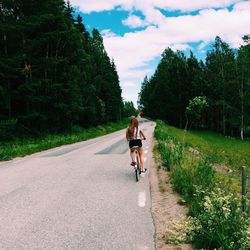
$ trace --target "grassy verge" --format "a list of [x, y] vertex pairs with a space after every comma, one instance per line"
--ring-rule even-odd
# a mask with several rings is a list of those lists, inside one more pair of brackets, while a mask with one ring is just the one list
[[84, 128], [76, 127], [71, 133], [54, 135], [47, 135], [42, 138], [32, 139], [28, 139], [18, 140], [6, 142], [1, 142], [0, 147], [0, 160], [9, 160], [15, 157], [20, 157], [52, 148], [63, 145], [82, 141], [104, 135], [125, 128], [129, 122], [127, 118], [122, 121], [117, 123], [110, 123], [106, 125], [85, 129]]
[[250, 140], [243, 141], [233, 138], [227, 138], [217, 133], [212, 132], [196, 131], [185, 132], [182, 130], [174, 127], [168, 126], [168, 134], [173, 135], [180, 141], [185, 140], [186, 145], [195, 148], [206, 156], [208, 161], [215, 164], [223, 164], [229, 166], [234, 170], [239, 170], [242, 165], [250, 166]]
[[161, 156], [164, 168], [170, 170], [171, 180], [174, 189], [182, 195], [182, 203], [188, 204], [189, 210], [189, 218], [188, 223], [182, 223], [186, 229], [186, 241], [193, 243], [197, 248], [214, 249], [249, 249], [250, 243], [250, 220], [241, 213], [241, 200], [239, 186], [237, 180], [230, 175], [216, 171], [215, 164], [226, 164], [230, 169], [233, 168], [236, 173], [239, 169], [238, 165], [250, 163], [247, 152], [250, 146], [250, 142], [243, 142], [233, 139], [226, 139], [214, 133], [199, 132], [185, 133], [184, 131], [168, 126], [161, 121], [157, 121], [157, 126], [155, 131], [155, 135], [158, 142], [157, 148]]

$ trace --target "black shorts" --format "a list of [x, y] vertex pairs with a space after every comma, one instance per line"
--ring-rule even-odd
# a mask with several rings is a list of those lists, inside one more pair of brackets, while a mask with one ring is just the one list
[[135, 146], [142, 147], [142, 141], [140, 139], [136, 139], [134, 140], [130, 140], [129, 143], [129, 147], [131, 148]]

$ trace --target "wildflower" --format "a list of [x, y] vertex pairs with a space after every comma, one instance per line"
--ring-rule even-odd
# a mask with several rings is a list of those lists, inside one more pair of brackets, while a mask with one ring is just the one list
[[173, 150], [173, 146], [174, 146], [172, 142], [170, 142], [169, 145], [169, 150], [172, 151]]

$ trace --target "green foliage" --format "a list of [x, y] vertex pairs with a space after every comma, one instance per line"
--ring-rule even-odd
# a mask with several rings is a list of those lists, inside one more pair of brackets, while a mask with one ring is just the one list
[[[155, 119], [162, 119], [172, 125], [183, 129], [186, 115], [190, 121], [196, 123], [196, 128], [207, 129], [222, 133], [224, 135], [237, 136], [243, 138], [250, 135], [248, 129], [250, 122], [250, 75], [249, 71], [250, 63], [250, 49], [249, 36], [244, 37], [245, 44], [236, 51], [218, 37], [216, 37], [214, 42], [211, 46], [211, 50], [207, 54], [205, 62], [199, 62], [191, 52], [189, 57], [185, 57], [183, 53], [179, 51], [175, 52], [169, 48], [164, 51], [160, 62], [153, 76], [149, 79], [145, 78], [142, 84], [139, 96], [139, 106], [143, 107], [144, 114]], [[205, 112], [201, 115], [202, 108], [207, 107]], [[206, 102], [203, 97], [206, 96]]]
[[192, 182], [193, 178], [193, 176], [192, 172], [188, 169], [182, 166], [177, 166], [173, 171], [171, 175], [171, 182], [175, 191], [176, 191], [183, 195], [184, 200], [190, 202], [190, 198], [192, 198], [195, 190]]
[[[178, 225], [178, 233], [175, 229], [166, 236], [166, 242], [181, 242], [185, 241], [192, 242], [196, 247], [208, 249], [240, 249], [244, 250], [248, 249], [250, 241], [250, 223], [249, 219], [244, 218], [240, 210], [241, 202], [240, 197], [234, 194], [239, 191], [233, 184], [232, 179], [227, 178], [216, 173], [211, 163], [207, 161], [208, 157], [205, 155], [214, 151], [206, 151], [208, 146], [213, 147], [209, 143], [205, 143], [205, 139], [199, 140], [195, 132], [187, 134], [187, 142], [183, 147], [181, 160], [171, 161], [171, 154], [168, 150], [169, 140], [173, 141], [174, 145], [178, 145], [179, 138], [183, 138], [183, 131], [166, 125], [161, 121], [157, 121], [155, 135], [158, 141], [158, 149], [162, 157], [163, 164], [171, 162], [171, 182], [174, 189], [182, 195], [182, 202], [187, 203], [189, 207], [189, 214], [193, 217], [183, 224], [184, 228]], [[199, 154], [194, 155], [194, 150], [190, 151], [190, 144], [193, 148], [199, 146]], [[194, 136], [195, 140], [191, 140]], [[185, 225], [189, 225], [187, 229]]]
[[[1, 24], [0, 55], [0, 121], [16, 120], [18, 127], [25, 128], [33, 137], [43, 133], [56, 133], [70, 131], [73, 126], [87, 127], [120, 120], [123, 106], [118, 76], [114, 62], [108, 57], [103, 44], [103, 40], [98, 30], [94, 29], [92, 36], [87, 31], [80, 16], [74, 17], [73, 10], [69, 3], [62, 0], [54, 0], [50, 1], [5, 1], [1, 4], [0, 13]], [[21, 129], [17, 133], [8, 135], [22, 137]]]
[[166, 132], [161, 135], [165, 137], [168, 136], [176, 137], [180, 141], [182, 141], [185, 135], [185, 146], [192, 147], [196, 149], [210, 162], [214, 164], [218, 164], [230, 166], [233, 171], [238, 172], [243, 165], [250, 166], [250, 145], [249, 141], [242, 141], [238, 139], [229, 137], [225, 137], [217, 133], [209, 131], [198, 131], [200, 130], [186, 132], [182, 130], [169, 125], [162, 126], [164, 123], [161, 121], [158, 129], [156, 130]]
[[199, 164], [195, 170], [194, 179], [195, 177], [196, 182], [195, 184], [199, 186], [201, 186], [205, 189], [211, 190], [213, 187], [214, 186], [215, 172], [211, 165], [203, 160], [199, 162]]
[[199, 201], [200, 205], [199, 215], [198, 213], [196, 217], [189, 217], [180, 221], [171, 221], [171, 229], [167, 231], [164, 237], [166, 243], [178, 244], [179, 243], [193, 243], [196, 249], [208, 249], [215, 250], [213, 249], [228, 250], [248, 250], [250, 245], [250, 219], [242, 216], [239, 205], [239, 199], [235, 195], [226, 193], [220, 189], [216, 189], [211, 192], [205, 192], [198, 189], [195, 195], [204, 197]]
[[[187, 117], [187, 119], [193, 123], [196, 123], [200, 121], [201, 119], [203, 110], [208, 106], [207, 101], [205, 96], [198, 96], [193, 99], [194, 100], [189, 100], [189, 103], [186, 109], [185, 113]], [[186, 125], [186, 130], [187, 128], [187, 123]]]
[[159, 141], [158, 148], [161, 153], [162, 157], [163, 164], [165, 169], [170, 170], [173, 165], [178, 165], [180, 164], [183, 157], [183, 147], [176, 139], [172, 137], [168, 137], [167, 139], [163, 141]]
[[198, 213], [200, 208], [198, 202], [203, 197], [197, 197], [194, 200], [194, 196], [196, 191], [196, 187], [200, 187], [204, 190], [212, 190], [215, 186], [216, 182], [215, 173], [209, 164], [203, 161], [201, 161], [196, 164], [189, 159], [185, 158], [182, 165], [176, 166], [173, 167], [171, 175], [171, 182], [174, 189], [178, 192], [183, 195], [184, 200], [190, 204], [190, 215], [194, 215]]
[[196, 97], [192, 100], [190, 100], [188, 106], [186, 107], [186, 111], [188, 115], [192, 115], [197, 116], [197, 119], [199, 119], [201, 115], [202, 110], [209, 105], [207, 103], [206, 97], [202, 96], [197, 96], [199, 97]]
[[[180, 165], [183, 158], [183, 147], [175, 137], [170, 136], [166, 135], [166, 133], [163, 129], [162, 122], [158, 120], [156, 124], [160, 124], [155, 129], [155, 137], [157, 138], [158, 142], [158, 150], [160, 151], [164, 168], [169, 171], [174, 165]], [[164, 140], [161, 139], [164, 138]]]
[[17, 120], [13, 119], [10, 120], [0, 121], [0, 141], [5, 141], [13, 139], [15, 137], [15, 133], [17, 128]]
[[133, 102], [131, 101], [125, 101], [124, 104], [123, 113], [124, 117], [129, 117], [133, 115], [136, 115], [137, 113], [137, 111], [135, 107], [134, 106]]
[[198, 224], [194, 229], [193, 234], [193, 241], [197, 247], [201, 248], [212, 249], [223, 249], [234, 250], [239, 249], [245, 250], [249, 248], [250, 244], [250, 222], [249, 218], [243, 218], [240, 208], [240, 199], [233, 194], [229, 194], [224, 191], [220, 189], [216, 189], [213, 191], [205, 194], [203, 199], [200, 203], [200, 208], [199, 213], [196, 217]]
[[125, 119], [120, 122], [114, 123], [109, 123], [105, 125], [96, 127], [88, 128], [84, 128], [77, 126], [73, 126], [71, 133], [45, 135], [41, 135], [41, 138], [32, 139], [30, 138], [17, 139], [15, 140], [2, 142], [0, 145], [0, 160], [9, 160], [15, 157], [28, 155], [33, 153], [63, 145], [82, 141], [100, 136], [122, 129], [126, 127], [129, 122], [129, 119]]

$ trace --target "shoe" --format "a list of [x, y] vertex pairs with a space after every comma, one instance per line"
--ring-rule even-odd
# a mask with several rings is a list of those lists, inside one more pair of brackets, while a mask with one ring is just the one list
[[144, 168], [144, 171], [141, 171], [141, 173], [146, 173], [147, 172], [147, 168]]
[[136, 166], [136, 162], [132, 161], [130, 165], [132, 166]]

